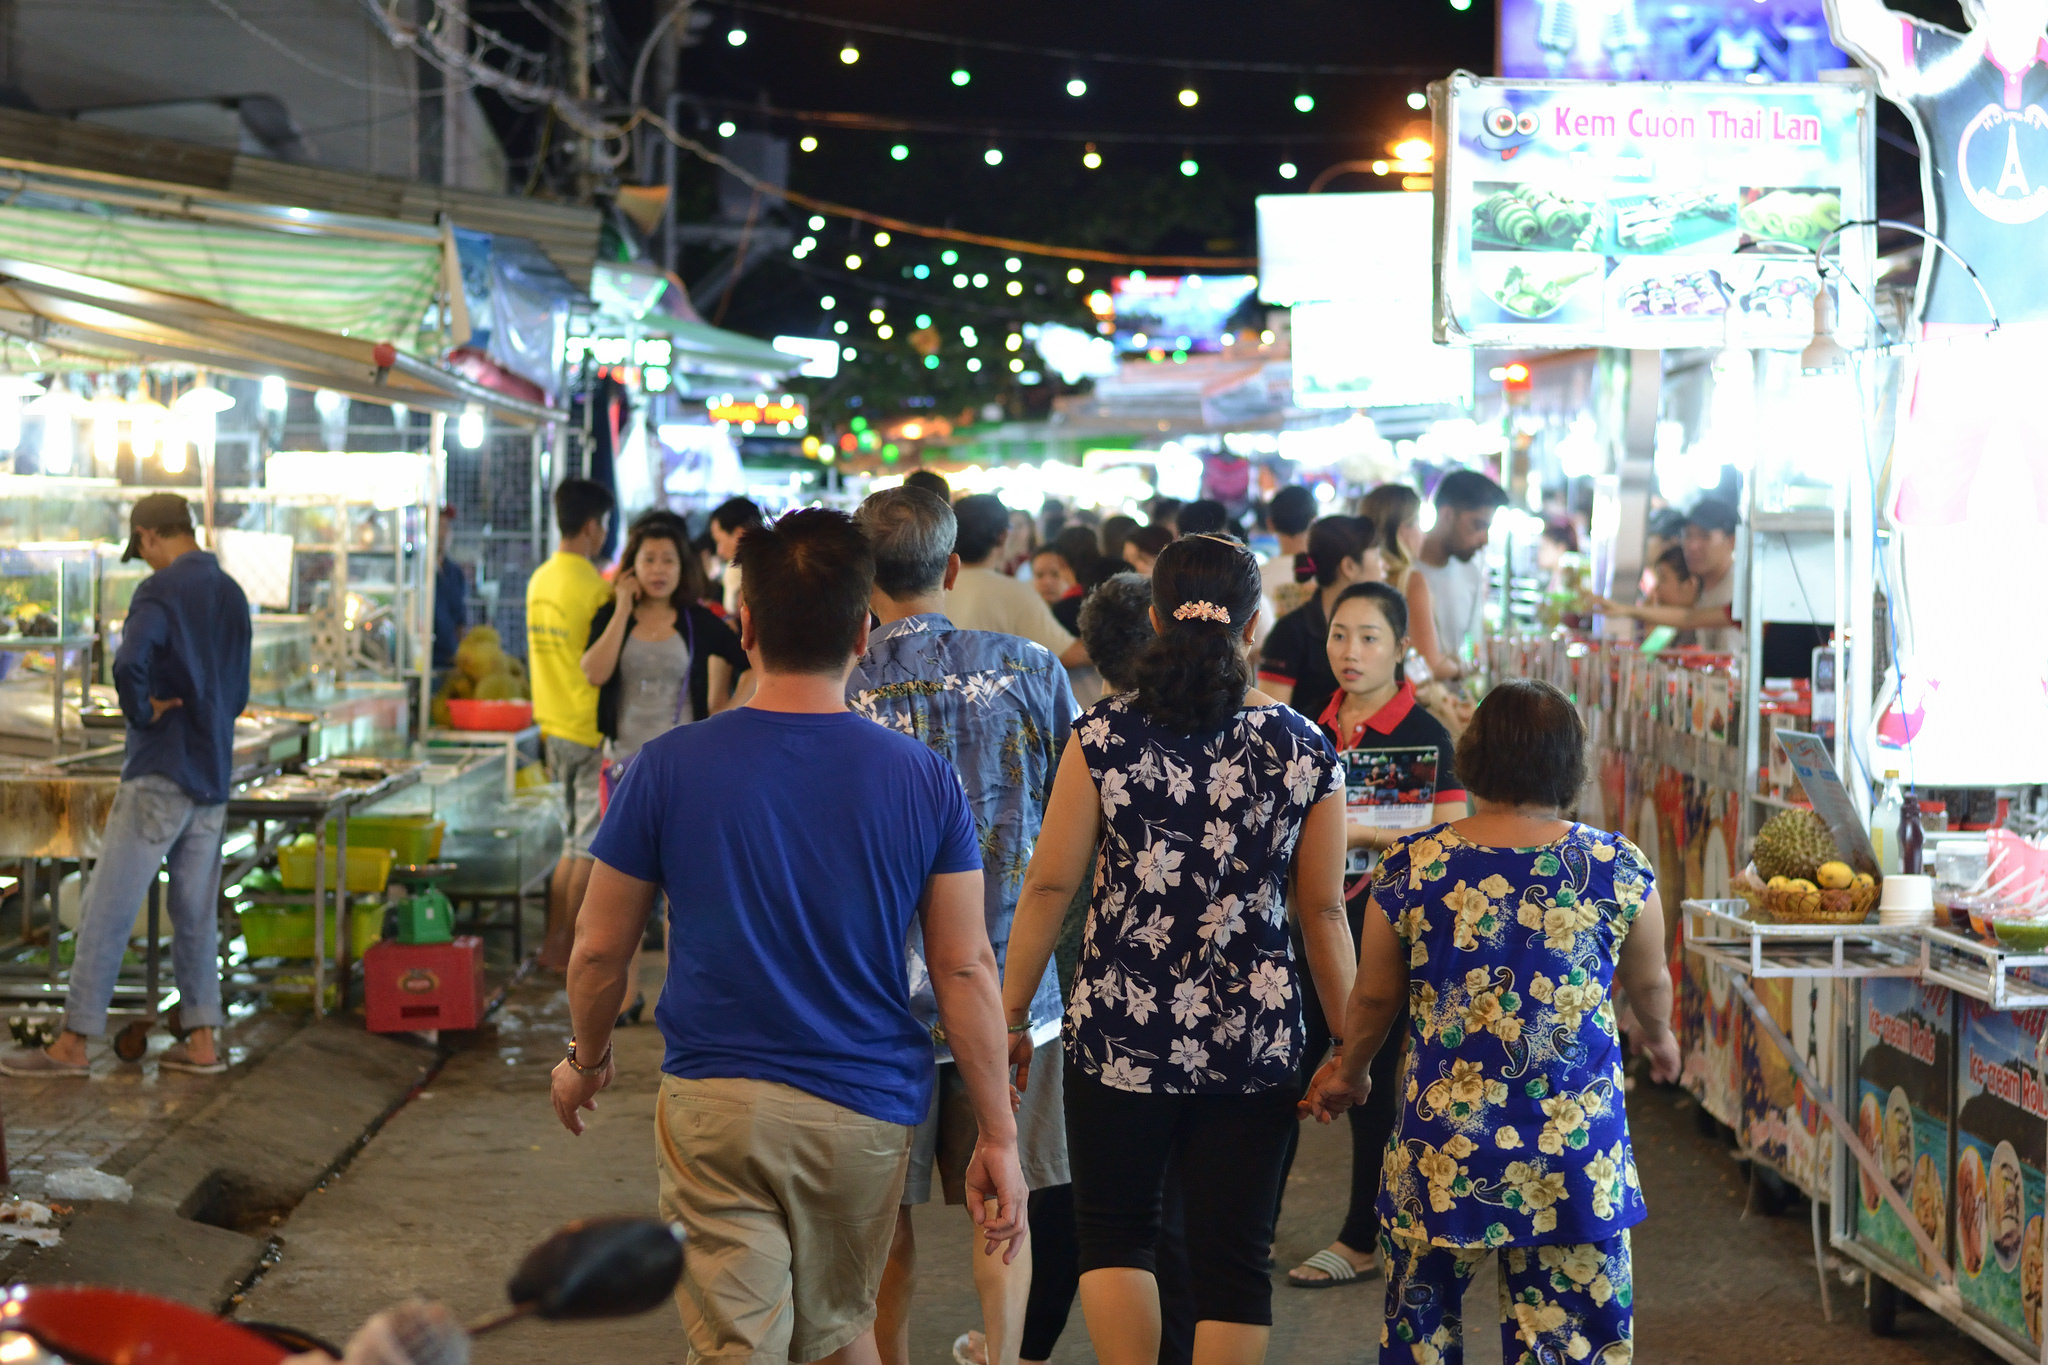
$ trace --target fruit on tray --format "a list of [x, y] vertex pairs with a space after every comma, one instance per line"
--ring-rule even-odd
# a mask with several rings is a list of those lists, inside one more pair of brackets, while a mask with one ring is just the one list
[[1770, 878], [1766, 884], [1767, 888], [1771, 890], [1780, 891], [1788, 889], [1791, 884], [1791, 879], [1781, 875], [1777, 875]]
[[1853, 885], [1857, 887], [1870, 887], [1875, 885], [1875, 879], [1872, 874], [1865, 872], [1860, 872], [1855, 874]]
[[1789, 879], [1786, 889], [1802, 894], [1817, 893], [1821, 888], [1812, 881], [1802, 878]]
[[432, 724], [445, 727], [453, 723], [446, 704], [451, 700], [524, 700], [530, 697], [528, 676], [524, 665], [503, 650], [498, 632], [489, 626], [478, 626], [467, 632], [457, 647], [454, 666], [435, 698], [432, 707]]
[[1790, 810], [1778, 813], [1760, 829], [1755, 839], [1752, 856], [1759, 873], [1767, 879], [1780, 876], [1813, 883], [1822, 864], [1836, 861], [1839, 855], [1824, 819], [1810, 810]]
[[1822, 889], [1840, 889], [1850, 887], [1855, 881], [1855, 871], [1846, 863], [1839, 860], [1831, 860], [1820, 865], [1817, 870], [1815, 880]]

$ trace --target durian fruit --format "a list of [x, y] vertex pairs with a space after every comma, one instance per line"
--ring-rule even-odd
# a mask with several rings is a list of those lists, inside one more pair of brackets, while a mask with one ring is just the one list
[[1760, 829], [1754, 842], [1753, 859], [1760, 874], [1766, 878], [1781, 876], [1812, 882], [1822, 863], [1836, 860], [1838, 856], [1833, 839], [1824, 820], [1811, 810], [1791, 810], [1778, 813]]
[[1846, 863], [1839, 860], [1831, 860], [1821, 864], [1817, 870], [1815, 880], [1822, 889], [1842, 889], [1851, 886], [1855, 879], [1854, 870]]

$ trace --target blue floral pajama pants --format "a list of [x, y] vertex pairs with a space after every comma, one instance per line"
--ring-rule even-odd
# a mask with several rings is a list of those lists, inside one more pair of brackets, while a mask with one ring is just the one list
[[1627, 1365], [1633, 1359], [1630, 1236], [1625, 1230], [1610, 1238], [1590, 1244], [1451, 1250], [1382, 1234], [1380, 1248], [1388, 1284], [1385, 1321], [1380, 1340], [1380, 1365], [1463, 1365], [1461, 1305], [1466, 1288], [1484, 1256], [1498, 1255], [1503, 1361], [1508, 1365]]

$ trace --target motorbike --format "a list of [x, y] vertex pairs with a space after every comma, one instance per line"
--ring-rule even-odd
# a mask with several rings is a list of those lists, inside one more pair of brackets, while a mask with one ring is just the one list
[[[227, 1320], [170, 1300], [133, 1291], [89, 1286], [16, 1284], [0, 1292], [0, 1361], [8, 1365], [123, 1365], [274, 1365], [343, 1357], [343, 1351], [309, 1335], [283, 1326]], [[681, 1227], [643, 1216], [582, 1220], [563, 1227], [528, 1253], [507, 1284], [508, 1309], [471, 1323], [464, 1329], [470, 1341], [531, 1318], [556, 1321], [621, 1318], [649, 1311], [670, 1299], [684, 1267]]]

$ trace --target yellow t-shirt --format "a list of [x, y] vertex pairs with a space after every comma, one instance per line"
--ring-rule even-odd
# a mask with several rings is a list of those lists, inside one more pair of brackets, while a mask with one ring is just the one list
[[586, 556], [559, 551], [529, 576], [526, 598], [528, 655], [535, 718], [544, 734], [595, 748], [603, 742], [597, 726], [598, 689], [583, 675], [579, 662], [588, 645], [591, 622], [613, 591]]

